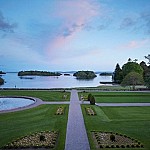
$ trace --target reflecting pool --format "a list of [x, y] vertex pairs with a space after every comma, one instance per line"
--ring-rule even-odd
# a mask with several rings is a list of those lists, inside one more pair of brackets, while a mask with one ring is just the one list
[[36, 102], [34, 101], [36, 100], [34, 100], [27, 98], [13, 97], [0, 97], [0, 111], [9, 110], [19, 108], [28, 106]]

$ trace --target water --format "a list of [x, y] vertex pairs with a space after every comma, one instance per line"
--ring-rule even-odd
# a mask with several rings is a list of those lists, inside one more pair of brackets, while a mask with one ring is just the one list
[[15, 109], [18, 108], [27, 106], [32, 104], [36, 102], [30, 99], [20, 98], [0, 98], [0, 111], [7, 110]]
[[62, 75], [57, 77], [51, 76], [29, 76], [25, 79], [20, 79], [20, 77], [18, 77], [17, 73], [8, 73], [4, 75], [2, 75], [2, 77], [6, 82], [4, 85], [0, 86], [2, 88], [15, 88], [13, 87], [20, 88], [67, 88], [84, 87], [96, 87], [100, 85], [100, 82], [108, 82], [112, 81], [112, 77], [110, 76], [99, 76], [99, 74], [97, 74], [97, 77], [91, 80], [79, 80], [74, 77], [73, 74], [70, 74], [70, 76], [66, 76]]

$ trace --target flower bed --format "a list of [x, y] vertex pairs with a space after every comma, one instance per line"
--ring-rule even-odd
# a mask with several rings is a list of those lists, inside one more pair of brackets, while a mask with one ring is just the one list
[[141, 145], [141, 142], [132, 138], [128, 137], [128, 136], [116, 133], [108, 132], [102, 132], [96, 131], [92, 131], [92, 136], [95, 142], [96, 146], [96, 148], [131, 148], [129, 149], [134, 148], [142, 148], [144, 147], [142, 143]]
[[59, 115], [63, 115], [64, 113], [65, 108], [63, 107], [58, 107], [56, 113], [54, 114]]
[[96, 115], [96, 113], [91, 107], [87, 107], [85, 108], [87, 115]]
[[20, 138], [19, 138], [4, 146], [3, 149], [17, 149], [30, 148], [28, 149], [37, 148], [53, 148], [55, 147], [58, 136], [58, 132], [54, 131], [43, 131], [35, 133], [34, 133], [30, 135]]

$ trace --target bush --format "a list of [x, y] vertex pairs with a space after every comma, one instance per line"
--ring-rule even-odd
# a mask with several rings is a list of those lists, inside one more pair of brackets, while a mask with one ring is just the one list
[[111, 134], [110, 137], [110, 139], [113, 143], [115, 140], [115, 135]]
[[90, 101], [92, 94], [90, 92], [88, 95], [88, 101]]
[[93, 95], [92, 95], [90, 100], [90, 104], [93, 105], [95, 105], [95, 99]]
[[44, 135], [40, 135], [40, 141], [45, 141], [46, 140]]

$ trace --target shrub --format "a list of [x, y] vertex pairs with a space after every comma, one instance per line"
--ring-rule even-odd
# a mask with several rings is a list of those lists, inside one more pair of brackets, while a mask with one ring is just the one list
[[111, 148], [115, 148], [115, 145], [111, 145]]
[[110, 139], [113, 143], [115, 140], [115, 135], [111, 134], [110, 137]]
[[44, 135], [40, 135], [40, 141], [45, 141], [46, 140]]
[[121, 145], [121, 148], [125, 148], [125, 146], [123, 145]]
[[90, 92], [88, 95], [88, 101], [90, 101], [92, 94]]
[[93, 95], [92, 95], [90, 100], [90, 104], [93, 105], [95, 105], [95, 99]]

